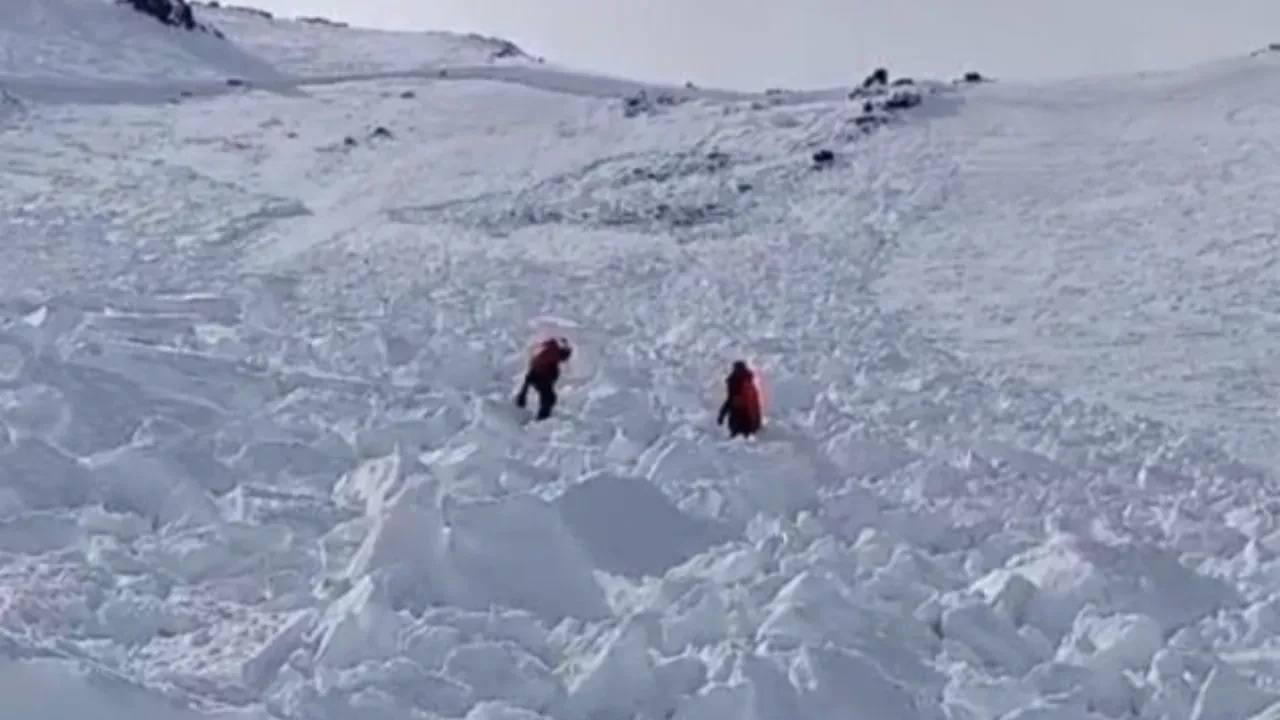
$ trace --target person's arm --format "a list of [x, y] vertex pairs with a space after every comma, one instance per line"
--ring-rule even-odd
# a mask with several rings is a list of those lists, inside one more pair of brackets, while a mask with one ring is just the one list
[[726, 381], [726, 398], [720, 408], [717, 419], [717, 424], [722, 425], [731, 408], [731, 403], [733, 396], [733, 390], [732, 381]]

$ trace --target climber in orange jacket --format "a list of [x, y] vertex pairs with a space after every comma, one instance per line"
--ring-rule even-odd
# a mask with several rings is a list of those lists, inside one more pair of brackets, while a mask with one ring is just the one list
[[726, 398], [720, 409], [717, 420], [717, 425], [723, 425], [727, 417], [731, 439], [739, 435], [750, 436], [759, 431], [762, 425], [762, 410], [760, 392], [756, 373], [750, 369], [744, 361], [739, 360], [734, 362], [730, 373], [726, 379]]
[[544, 341], [537, 346], [532, 357], [523, 383], [515, 400], [517, 407], [526, 408], [528, 391], [531, 387], [538, 393], [539, 403], [536, 419], [543, 420], [549, 418], [557, 401], [555, 386], [560, 377], [560, 365], [569, 360], [572, 354], [572, 348], [566, 338], [552, 338]]

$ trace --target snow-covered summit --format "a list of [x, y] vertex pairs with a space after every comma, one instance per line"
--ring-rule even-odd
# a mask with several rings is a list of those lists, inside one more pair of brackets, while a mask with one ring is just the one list
[[0, 82], [19, 83], [40, 79], [62, 83], [173, 83], [234, 78], [269, 83], [293, 74], [322, 75], [424, 70], [440, 65], [466, 65], [538, 63], [509, 41], [477, 35], [393, 32], [344, 28], [307, 19], [276, 18], [262, 11], [172, 0], [0, 0], [0, 39], [6, 52], [0, 54]]
[[[1277, 593], [1280, 534], [1273, 459], [1257, 451], [1276, 375], [1268, 369], [1275, 206], [1280, 206], [1271, 155], [1280, 56], [1265, 54], [1180, 73], [1027, 87], [883, 78], [822, 92], [739, 93], [654, 86], [555, 68], [480, 37], [371, 31], [200, 5], [195, 14], [225, 35], [185, 32], [104, 0], [4, 1], [0, 122], [0, 698], [17, 718], [602, 720], [875, 719], [1268, 720], [1280, 712]], [[575, 343], [556, 418], [528, 426], [510, 401], [532, 337], [565, 334]], [[757, 440], [730, 442], [713, 422], [724, 370], [745, 355], [765, 372], [770, 424]], [[1055, 351], [1088, 373], [1052, 370]], [[1146, 416], [1116, 412], [1146, 402]]]

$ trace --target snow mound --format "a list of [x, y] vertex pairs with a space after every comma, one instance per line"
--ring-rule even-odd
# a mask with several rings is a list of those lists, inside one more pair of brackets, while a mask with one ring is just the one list
[[714, 545], [734, 537], [731, 530], [716, 523], [685, 514], [654, 485], [642, 479], [598, 474], [585, 478], [565, 491], [554, 503], [568, 529], [584, 544], [597, 569], [632, 577], [663, 574], [669, 569]]

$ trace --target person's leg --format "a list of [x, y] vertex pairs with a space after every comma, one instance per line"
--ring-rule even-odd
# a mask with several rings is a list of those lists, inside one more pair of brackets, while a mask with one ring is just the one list
[[533, 381], [532, 374], [527, 373], [517, 394], [515, 400], [516, 406], [522, 409], [526, 407], [527, 403], [527, 395]]
[[539, 397], [539, 407], [536, 419], [541, 420], [549, 418], [557, 402], [557, 398], [554, 387], [550, 384], [546, 383], [540, 383], [536, 387]]
[[738, 411], [731, 410], [728, 419], [729, 437], [734, 438], [740, 435], [744, 435], [745, 431], [743, 419]]

